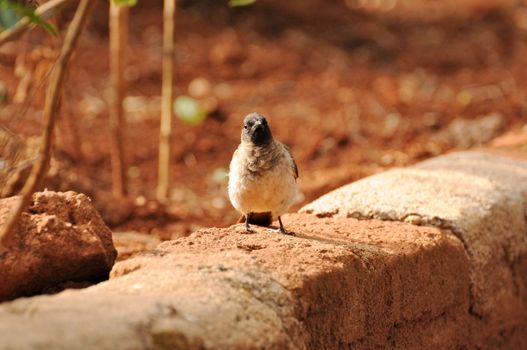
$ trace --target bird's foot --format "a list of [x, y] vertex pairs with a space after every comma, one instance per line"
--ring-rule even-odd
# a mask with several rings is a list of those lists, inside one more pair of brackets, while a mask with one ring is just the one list
[[240, 234], [254, 234], [258, 232], [252, 228], [247, 228], [243, 226], [242, 227], [238, 226], [239, 227], [236, 227], [235, 231]]
[[248, 234], [253, 234], [257, 232], [255, 230], [251, 228], [249, 223], [252, 215], [253, 215], [253, 213], [249, 213], [245, 215], [245, 233]]
[[286, 235], [290, 235], [294, 236], [295, 234], [286, 230], [283, 224], [280, 216], [278, 216], [279, 226], [279, 232], [282, 234]]
[[286, 235], [295, 236], [295, 233], [290, 231], [288, 231], [282, 228], [280, 228], [279, 231], [279, 233]]

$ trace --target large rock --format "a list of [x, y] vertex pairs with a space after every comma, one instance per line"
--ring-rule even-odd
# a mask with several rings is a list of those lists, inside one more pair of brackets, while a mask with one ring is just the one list
[[527, 297], [527, 162], [476, 152], [462, 152], [432, 159], [410, 168], [393, 170], [358, 181], [331, 192], [301, 209], [301, 212], [315, 214], [320, 217], [349, 217], [403, 221], [451, 229], [462, 241], [470, 259], [471, 281], [471, 299], [470, 310], [473, 320], [472, 336], [484, 343], [495, 338], [503, 338], [522, 325], [526, 326]]
[[[72, 192], [61, 193], [46, 191], [37, 193], [33, 197], [33, 201], [27, 211], [23, 213], [19, 223], [0, 253], [0, 301], [22, 296], [32, 295], [43, 291], [56, 289], [60, 284], [67, 282], [96, 282], [107, 279], [116, 257], [116, 251], [113, 246], [111, 233], [85, 195]], [[5, 220], [9, 211], [17, 199], [13, 197], [0, 200], [0, 226]]]
[[284, 236], [259, 227], [256, 234], [247, 235], [234, 228], [202, 230], [188, 237], [166, 242], [150, 252], [115, 265], [111, 280], [84, 290], [67, 291], [51, 297], [47, 296], [19, 300], [0, 306], [0, 349], [203, 349], [279, 349], [392, 348], [459, 348], [471, 342], [465, 337], [468, 302], [468, 265], [462, 243], [448, 231], [399, 223], [338, 218], [319, 219], [314, 216], [296, 214], [283, 217], [287, 227], [297, 233], [298, 237]]
[[527, 313], [526, 198], [526, 163], [480, 153], [458, 153], [428, 161], [409, 169], [397, 170], [368, 178], [325, 196], [303, 209], [308, 213], [283, 216], [284, 223], [297, 236], [284, 236], [259, 227], [256, 234], [243, 234], [243, 225], [225, 229], [205, 229], [187, 237], [163, 243], [151, 251], [115, 265], [110, 280], [84, 290], [66, 291], [57, 295], [21, 299], [0, 305], [0, 349], [137, 349], [333, 349], [337, 348], [448, 349], [527, 349]]

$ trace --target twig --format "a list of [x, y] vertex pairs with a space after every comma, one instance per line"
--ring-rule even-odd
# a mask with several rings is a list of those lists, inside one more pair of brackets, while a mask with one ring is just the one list
[[109, 18], [110, 34], [110, 59], [111, 83], [112, 89], [110, 99], [111, 162], [112, 170], [112, 184], [113, 192], [116, 196], [123, 197], [127, 192], [126, 170], [124, 155], [123, 134], [125, 130], [125, 119], [123, 113], [123, 101], [125, 94], [125, 85], [124, 74], [128, 28], [128, 6], [119, 6], [110, 1], [110, 14]]
[[[15, 39], [25, 32], [26, 30], [34, 25], [28, 17], [24, 17], [15, 24], [9, 28], [1, 32], [0, 33], [0, 46], [10, 41]], [[57, 10], [69, 0], [50, 0], [40, 6], [35, 10], [35, 14], [36, 14], [44, 19], [47, 19], [52, 16], [55, 12]]]
[[0, 240], [4, 245], [18, 221], [22, 212], [29, 204], [35, 191], [43, 180], [48, 168], [51, 155], [51, 150], [53, 138], [53, 133], [56, 117], [58, 112], [60, 96], [64, 74], [67, 68], [72, 52], [75, 47], [87, 17], [88, 12], [95, 2], [94, 0], [81, 0], [66, 34], [59, 58], [50, 79], [50, 84], [46, 96], [43, 114], [44, 120], [44, 125], [43, 140], [39, 151], [40, 157], [33, 167], [29, 177], [21, 191], [21, 195], [1, 229], [0, 234]]
[[10, 174], [17, 166], [20, 162], [22, 150], [24, 149], [24, 144], [21, 138], [6, 127], [0, 124], [0, 189], [0, 196]]
[[160, 131], [158, 183], [157, 192], [157, 197], [159, 201], [167, 201], [170, 186], [171, 141], [172, 135], [172, 120], [173, 112], [172, 108], [173, 98], [174, 40], [174, 18], [176, 6], [176, 0], [164, 0], [164, 23], [163, 46], [163, 62], [162, 85], [162, 102]]

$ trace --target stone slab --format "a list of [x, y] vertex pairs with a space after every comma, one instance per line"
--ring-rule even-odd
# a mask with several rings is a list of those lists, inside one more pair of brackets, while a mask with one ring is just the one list
[[471, 281], [471, 297], [470, 312], [479, 326], [473, 329], [474, 336], [482, 336], [481, 329], [508, 331], [525, 321], [527, 304], [527, 162], [480, 152], [459, 152], [431, 159], [410, 168], [398, 169], [375, 175], [347, 185], [325, 195], [304, 207], [301, 212], [314, 214], [319, 217], [354, 217], [364, 219], [375, 219], [403, 221], [419, 225], [427, 225], [451, 229], [463, 243], [470, 259]]
[[364, 348], [387, 347], [402, 349], [417, 348], [427, 345], [443, 348], [458, 347], [465, 343], [469, 280], [467, 258], [461, 243], [450, 231], [374, 220], [365, 222], [350, 218], [317, 218], [311, 215], [294, 214], [284, 216], [284, 224], [298, 236], [285, 236], [259, 228], [256, 234], [244, 235], [242, 225], [226, 229], [206, 229], [187, 237], [163, 243], [150, 252], [115, 265], [110, 280], [85, 290], [67, 291], [56, 295], [17, 300], [0, 306], [0, 349], [135, 349], [140, 348], [173, 349], [332, 349], [340, 347]]

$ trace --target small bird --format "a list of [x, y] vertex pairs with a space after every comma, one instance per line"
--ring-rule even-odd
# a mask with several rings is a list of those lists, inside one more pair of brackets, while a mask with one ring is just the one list
[[253, 232], [249, 224], [255, 224], [263, 226], [269, 226], [274, 218], [279, 218], [279, 233], [287, 234], [280, 217], [293, 203], [298, 191], [297, 181], [298, 175], [298, 169], [294, 159], [288, 147], [273, 138], [270, 128], [265, 117], [257, 113], [251, 113], [244, 118], [240, 144], [234, 153], [230, 165], [228, 191], [230, 200], [235, 209], [242, 213], [245, 217], [246, 232]]

